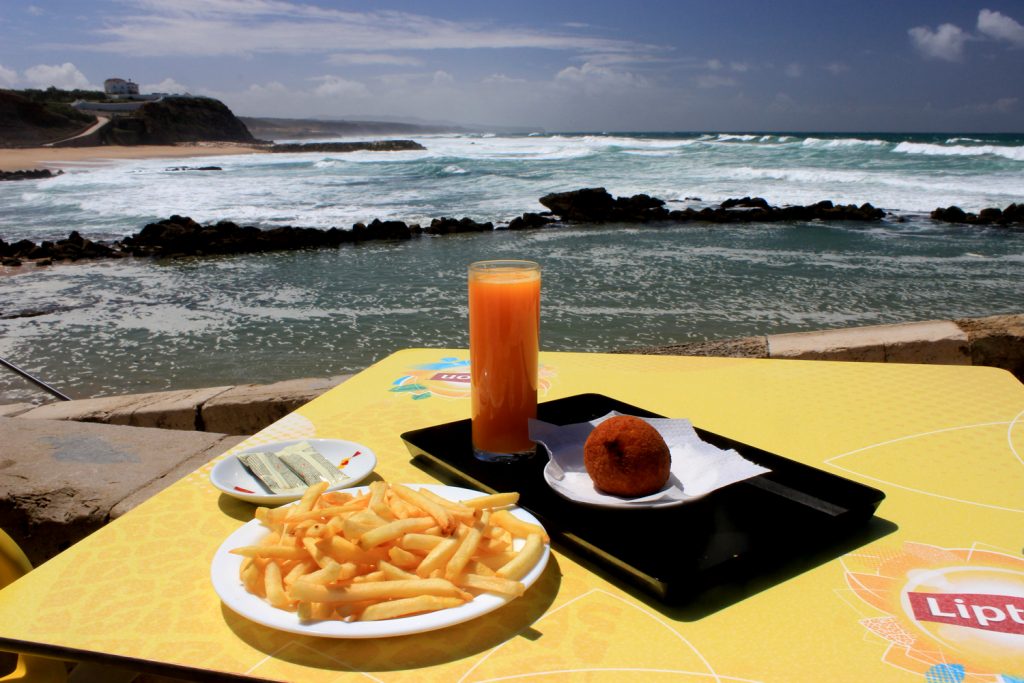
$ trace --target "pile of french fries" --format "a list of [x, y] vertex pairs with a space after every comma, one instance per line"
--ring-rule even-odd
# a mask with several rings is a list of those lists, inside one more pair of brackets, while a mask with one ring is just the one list
[[371, 621], [389, 619], [458, 606], [485, 592], [515, 598], [526, 590], [520, 581], [541, 558], [548, 538], [543, 527], [520, 520], [507, 509], [518, 501], [518, 493], [501, 493], [453, 502], [424, 489], [376, 481], [361, 496], [344, 492], [325, 492], [327, 482], [311, 486], [296, 504], [278, 508], [257, 508], [255, 517], [270, 530], [259, 544], [235, 548], [229, 552], [243, 556], [239, 575], [247, 591], [265, 598], [273, 607], [296, 612], [301, 620]]

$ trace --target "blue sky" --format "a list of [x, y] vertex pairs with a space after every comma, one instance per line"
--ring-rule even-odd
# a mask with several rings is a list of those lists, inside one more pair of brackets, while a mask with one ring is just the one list
[[146, 91], [188, 92], [219, 97], [239, 115], [341, 118], [391, 118], [567, 131], [686, 130], [920, 131], [1023, 131], [1024, 119], [1024, 2], [955, 0], [809, 1], [718, 0], [711, 2], [656, 0], [510, 1], [170, 0], [0, 0], [0, 87], [99, 87], [108, 76], [131, 78]]

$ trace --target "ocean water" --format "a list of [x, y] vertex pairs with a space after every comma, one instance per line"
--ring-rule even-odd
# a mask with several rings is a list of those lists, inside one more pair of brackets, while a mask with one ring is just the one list
[[[872, 203], [890, 213], [882, 223], [604, 226], [565, 226], [533, 231], [420, 238], [400, 243], [371, 243], [328, 250], [163, 261], [133, 260], [95, 262], [0, 278], [0, 354], [76, 397], [351, 373], [404, 346], [466, 346], [465, 266], [475, 259], [520, 257], [540, 261], [544, 270], [542, 348], [549, 350], [611, 350], [725, 337], [1020, 311], [1024, 295], [1024, 230], [944, 225], [926, 217], [934, 207], [956, 205], [970, 211], [1024, 201], [1024, 135], [735, 134], [506, 135], [419, 136], [423, 152], [266, 154], [82, 164], [51, 180], [0, 184], [0, 238], [61, 239], [73, 228], [90, 238], [107, 239], [131, 234], [150, 221], [181, 213], [204, 223], [226, 219], [244, 224], [343, 227], [375, 218], [427, 223], [434, 217], [457, 216], [504, 223], [523, 212], [544, 210], [537, 200], [546, 193], [601, 185], [617, 196], [645, 192], [669, 201], [669, 208], [715, 204], [729, 197], [760, 196], [777, 205], [817, 202]], [[15, 375], [0, 371], [0, 402], [47, 398]], [[222, 172], [180, 172], [169, 167], [219, 165]], [[25, 311], [45, 311], [32, 317], [9, 317]]]

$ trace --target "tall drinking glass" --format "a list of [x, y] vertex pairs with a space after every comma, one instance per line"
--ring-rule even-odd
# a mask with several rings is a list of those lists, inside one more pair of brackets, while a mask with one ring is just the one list
[[469, 326], [472, 438], [476, 458], [488, 461], [510, 461], [533, 455], [536, 446], [528, 437], [528, 418], [536, 418], [537, 402], [541, 274], [536, 262], [513, 260], [492, 260], [472, 263], [469, 267]]

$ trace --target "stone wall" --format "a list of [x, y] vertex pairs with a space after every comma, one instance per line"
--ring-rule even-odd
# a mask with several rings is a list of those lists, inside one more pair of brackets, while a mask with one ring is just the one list
[[[883, 362], [980, 365], [1002, 368], [1024, 381], [1024, 313], [980, 318], [930, 321], [727, 339], [677, 345], [619, 350], [628, 353]], [[251, 435], [348, 378], [343, 377], [299, 379], [264, 385], [227, 386], [55, 402], [43, 405], [21, 404], [0, 406], [0, 416], [53, 420], [64, 420], [237, 435]]]
[[1006, 369], [1024, 382], [1024, 314], [1009, 314], [978, 318], [929, 321], [726, 339], [677, 345], [619, 350], [624, 353], [742, 357], [969, 365], [980, 365]]

